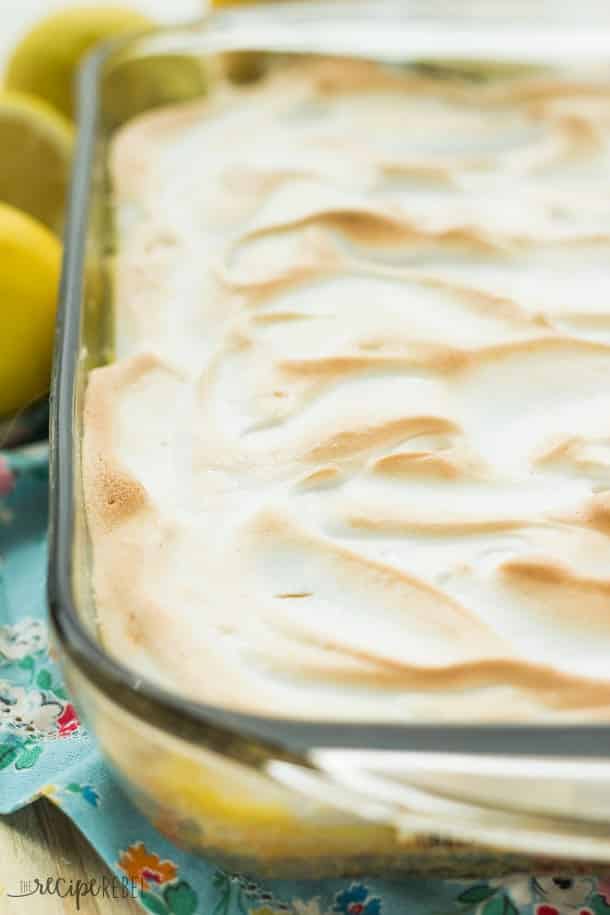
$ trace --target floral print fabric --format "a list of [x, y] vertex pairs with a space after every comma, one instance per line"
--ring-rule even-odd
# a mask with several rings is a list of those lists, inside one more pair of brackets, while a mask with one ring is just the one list
[[45, 448], [0, 455], [0, 813], [10, 812], [44, 795], [74, 820], [119, 878], [130, 881], [143, 910], [161, 915], [397, 915], [610, 915], [610, 873], [593, 876], [558, 875], [554, 876], [518, 875], [495, 880], [461, 881], [421, 879], [385, 880], [270, 881], [264, 882], [219, 870], [213, 863], [183, 853], [158, 833], [134, 808], [111, 777], [97, 751], [94, 740], [85, 731], [65, 690], [57, 667], [48, 652], [45, 601], [47, 498], [47, 469]]

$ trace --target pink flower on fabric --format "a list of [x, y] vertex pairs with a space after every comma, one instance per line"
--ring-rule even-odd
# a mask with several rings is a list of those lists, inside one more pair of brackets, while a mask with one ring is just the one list
[[0, 455], [0, 497], [7, 495], [13, 490], [15, 483], [15, 478], [5, 458]]
[[70, 702], [65, 707], [61, 715], [57, 718], [58, 732], [59, 736], [63, 737], [71, 734], [78, 730], [79, 726], [79, 721], [74, 708]]
[[601, 895], [607, 905], [610, 905], [610, 876], [606, 876], [598, 879], [597, 884], [597, 893]]

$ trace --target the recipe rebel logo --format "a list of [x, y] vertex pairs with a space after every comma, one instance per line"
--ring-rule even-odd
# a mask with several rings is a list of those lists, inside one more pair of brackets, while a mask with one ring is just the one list
[[20, 880], [18, 886], [14, 891], [0, 886], [0, 894], [13, 899], [24, 899], [33, 896], [55, 896], [61, 898], [73, 898], [78, 912], [81, 908], [81, 902], [87, 897], [113, 899], [137, 898], [142, 886], [132, 879], [105, 875], [100, 877], [68, 879], [63, 877], [29, 878]]

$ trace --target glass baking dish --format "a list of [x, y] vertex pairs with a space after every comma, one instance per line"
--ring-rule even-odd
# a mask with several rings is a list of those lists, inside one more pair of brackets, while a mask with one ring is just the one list
[[83, 397], [90, 369], [113, 359], [112, 287], [113, 214], [106, 160], [109, 139], [116, 128], [147, 109], [204, 96], [211, 67], [222, 79], [251, 80], [296, 53], [362, 56], [401, 66], [424, 66], [442, 78], [455, 70], [465, 78], [481, 78], [481, 66], [535, 65], [609, 58], [610, 20], [599, 10], [539, 4], [534, 20], [531, 4], [516, 3], [294, 4], [219, 12], [188, 28], [157, 30], [114, 43], [94, 53], [82, 71], [79, 92], [79, 140], [72, 184], [61, 290], [51, 403], [51, 516], [48, 603], [66, 677], [81, 712], [131, 796], [161, 830], [178, 843], [240, 870], [301, 876], [397, 872], [479, 876], [526, 868], [579, 870], [610, 859], [610, 725], [560, 726], [322, 723], [260, 717], [195, 703], [151, 683], [106, 653], [97, 640], [88, 537], [81, 482], [80, 455]]

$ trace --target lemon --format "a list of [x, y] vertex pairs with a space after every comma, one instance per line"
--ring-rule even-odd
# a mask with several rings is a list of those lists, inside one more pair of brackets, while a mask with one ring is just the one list
[[52, 107], [37, 99], [20, 92], [0, 91], [0, 202], [8, 203], [30, 214], [57, 232], [61, 227], [65, 196], [68, 182], [73, 142], [73, 129], [70, 123]]
[[5, 417], [29, 405], [48, 392], [61, 255], [61, 245], [55, 235], [33, 218], [6, 204], [0, 204], [0, 416]]
[[20, 41], [10, 57], [5, 74], [5, 83], [7, 88], [30, 93], [50, 103], [67, 116], [72, 118], [74, 111], [74, 90], [76, 73], [83, 54], [99, 42], [123, 33], [145, 29], [151, 25], [151, 21], [142, 14], [128, 8], [110, 5], [95, 7], [79, 7], [62, 10], [43, 19]]

